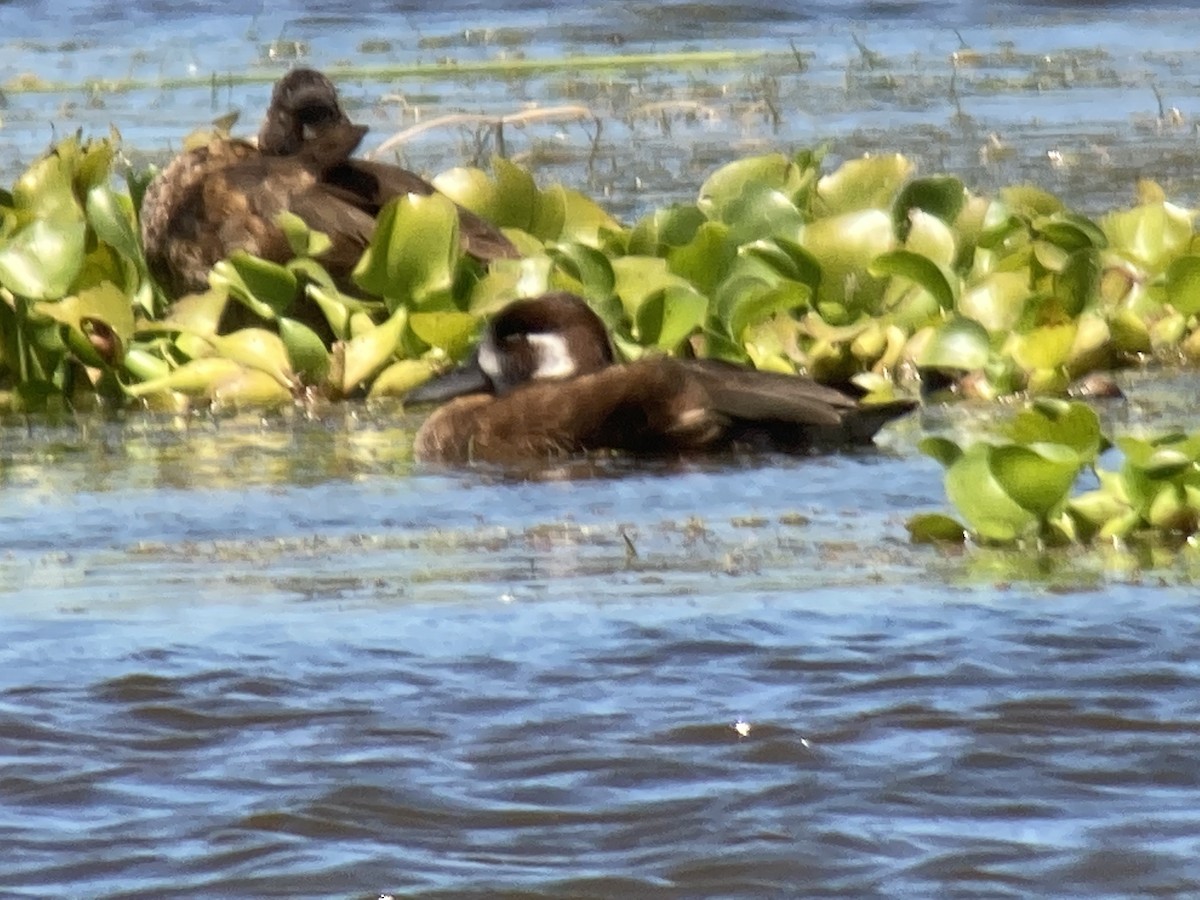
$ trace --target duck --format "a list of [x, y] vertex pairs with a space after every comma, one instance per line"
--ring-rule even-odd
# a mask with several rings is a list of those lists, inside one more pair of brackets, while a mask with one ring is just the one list
[[[353, 158], [369, 128], [352, 123], [342, 108], [334, 84], [316, 69], [298, 68], [278, 80], [256, 142], [222, 136], [178, 155], [149, 183], [141, 205], [141, 228], [146, 261], [151, 274], [171, 299], [206, 290], [211, 266], [239, 249], [281, 264], [294, 255], [277, 219], [281, 212], [295, 213], [312, 229], [327, 234], [332, 246], [319, 258], [332, 275], [345, 285], [374, 232], [376, 217], [389, 200], [410, 193], [430, 195], [437, 189], [421, 177], [398, 166]], [[516, 249], [493, 224], [459, 206], [461, 240], [465, 251], [484, 263], [518, 256]]]
[[583, 298], [565, 291], [512, 301], [489, 320], [474, 351], [462, 365], [408, 392], [405, 404], [441, 403], [421, 425], [414, 439], [414, 458], [420, 462], [448, 464], [527, 464], [602, 451], [639, 456], [692, 456], [743, 447], [796, 453], [868, 444], [884, 425], [915, 408], [915, 402], [905, 399], [873, 404], [803, 376], [755, 370], [745, 366], [712, 359], [689, 359], [650, 354], [628, 363], [617, 363], [605, 324]]

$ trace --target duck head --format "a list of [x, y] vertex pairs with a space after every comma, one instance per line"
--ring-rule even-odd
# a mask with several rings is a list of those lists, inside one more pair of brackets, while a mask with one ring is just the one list
[[289, 156], [299, 154], [307, 143], [320, 138], [332, 129], [361, 128], [360, 140], [367, 128], [359, 126], [353, 126], [340, 104], [335, 86], [325, 75], [313, 69], [299, 68], [291, 71], [278, 81], [273, 90], [270, 103], [258, 136], [258, 147], [263, 154], [274, 156]]
[[418, 387], [406, 396], [409, 403], [438, 403], [470, 393], [485, 393], [504, 396], [528, 383], [566, 380], [593, 373], [613, 365], [614, 357], [605, 327], [599, 316], [580, 298], [564, 291], [511, 302], [490, 320], [476, 349], [463, 365]]

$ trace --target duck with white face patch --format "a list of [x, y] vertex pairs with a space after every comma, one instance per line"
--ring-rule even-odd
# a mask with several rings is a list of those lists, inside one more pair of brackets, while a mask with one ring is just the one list
[[650, 455], [691, 454], [721, 451], [740, 445], [793, 452], [869, 443], [881, 426], [915, 407], [908, 399], [873, 405], [804, 377], [759, 371], [715, 360], [692, 360], [650, 355], [628, 364], [617, 364], [603, 323], [582, 298], [561, 292], [512, 302], [491, 319], [474, 354], [462, 366], [410, 392], [407, 403], [443, 403], [419, 430], [414, 450], [418, 459], [451, 463], [525, 463], [600, 450]]

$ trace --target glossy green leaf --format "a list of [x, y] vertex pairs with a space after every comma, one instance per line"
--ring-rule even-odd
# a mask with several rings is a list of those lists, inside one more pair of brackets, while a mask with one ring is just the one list
[[990, 332], [1003, 333], [1013, 330], [1024, 311], [1026, 301], [1030, 294], [1027, 274], [1023, 272], [994, 272], [982, 280], [965, 289], [958, 301], [958, 309], [963, 315], [980, 323]]
[[635, 226], [631, 232], [628, 251], [631, 255], [644, 255], [655, 256], [664, 255], [669, 248], [681, 247], [691, 242], [699, 229], [708, 219], [696, 205], [675, 204], [655, 211], [643, 217]]
[[992, 447], [986, 444], [975, 444], [967, 449], [946, 471], [945, 484], [947, 495], [958, 511], [963, 515], [972, 531], [986, 541], [1010, 542], [1032, 534], [1037, 530], [1039, 517], [1012, 497], [1007, 489], [1000, 483], [992, 469]]
[[958, 279], [950, 272], [928, 258], [907, 250], [894, 250], [878, 256], [870, 263], [868, 270], [873, 276], [881, 278], [889, 276], [906, 278], [930, 293], [943, 309], [953, 309]]
[[861, 210], [891, 210], [901, 185], [913, 174], [913, 163], [899, 154], [883, 154], [846, 162], [835, 171], [821, 178], [817, 186], [817, 206], [821, 216], [836, 216]]
[[19, 230], [0, 246], [0, 284], [14, 293], [32, 299], [56, 299], [67, 294], [83, 266], [86, 234], [86, 224], [80, 220], [61, 221], [37, 218]]
[[710, 175], [701, 186], [697, 206], [708, 218], [728, 221], [726, 211], [732, 204], [739, 203], [748, 189], [761, 193], [762, 189], [780, 192], [789, 204], [792, 191], [798, 186], [802, 174], [782, 153], [762, 156], [745, 158], [725, 165]]
[[1071, 448], [1061, 444], [1039, 443], [1026, 446], [1002, 446], [993, 448], [990, 461], [992, 470], [998, 483], [1013, 500], [1040, 518], [1044, 518], [1067, 499], [1068, 494], [1083, 465], [1079, 455]]
[[1026, 445], [1045, 443], [1055, 443], [1071, 447], [1084, 462], [1093, 462], [1108, 443], [1103, 436], [1099, 417], [1094, 409], [1082, 402], [1049, 398], [1037, 400], [1015, 417], [1008, 432], [1013, 441]]
[[225, 287], [231, 295], [251, 308], [256, 314], [269, 319], [286, 312], [290, 308], [296, 297], [297, 282], [294, 273], [286, 267], [239, 250], [214, 266], [210, 280], [218, 288]]
[[675, 285], [650, 294], [638, 307], [635, 319], [639, 337], [644, 344], [652, 344], [664, 350], [672, 350], [691, 334], [702, 326], [706, 316], [708, 303], [707, 298], [690, 287]]
[[92, 188], [87, 194], [86, 211], [88, 221], [99, 239], [107, 243], [128, 260], [136, 261], [142, 258], [141, 243], [136, 228], [132, 207], [127, 197], [120, 196], [106, 183]]
[[270, 375], [283, 385], [290, 386], [294, 381], [287, 349], [279, 334], [260, 328], [244, 328], [227, 335], [218, 335], [208, 339], [218, 355], [236, 362], [247, 368], [265, 372]]
[[343, 373], [342, 392], [349, 395], [374, 374], [391, 361], [407, 325], [408, 313], [401, 307], [383, 323], [355, 336], [345, 344], [343, 351]]
[[440, 194], [422, 196], [410, 194], [388, 203], [380, 213], [372, 240], [352, 275], [356, 283], [371, 294], [385, 298], [390, 312], [402, 307], [435, 306], [448, 303], [454, 285], [457, 266], [461, 256], [458, 215], [455, 205]]
[[1129, 210], [1111, 212], [1102, 219], [1100, 224], [1113, 250], [1154, 271], [1161, 271], [1171, 260], [1188, 249], [1192, 236], [1192, 213], [1170, 203], [1160, 202], [1141, 205]]
[[911, 538], [915, 543], [964, 543], [966, 536], [964, 526], [956, 520], [946, 515], [925, 513], [911, 516], [905, 524]]
[[428, 380], [434, 372], [434, 363], [426, 359], [409, 359], [394, 362], [377, 375], [373, 380], [368, 394], [369, 398], [392, 397], [403, 397], [415, 388]]
[[1167, 301], [1177, 310], [1187, 315], [1194, 315], [1200, 312], [1200, 256], [1186, 255], [1173, 259], [1166, 271], [1166, 281]]
[[454, 357], [461, 355], [471, 342], [478, 329], [478, 319], [470, 313], [453, 311], [451, 312], [412, 313], [409, 318], [409, 326], [415, 335], [427, 345], [445, 350], [449, 356]]
[[280, 337], [285, 348], [289, 367], [305, 385], [318, 385], [323, 383], [330, 369], [329, 353], [320, 336], [305, 324], [286, 317], [280, 317], [277, 322]]
[[739, 251], [730, 235], [728, 226], [719, 222], [704, 222], [696, 232], [691, 241], [684, 245], [669, 249], [666, 254], [671, 271], [686, 279], [702, 292], [711, 294], [722, 280], [728, 276], [731, 265]]
[[954, 464], [962, 455], [962, 448], [952, 440], [938, 436], [930, 436], [922, 439], [918, 445], [918, 449], [923, 453], [938, 461], [943, 467], [947, 468]]
[[968, 371], [982, 368], [987, 362], [990, 354], [990, 341], [988, 333], [977, 321], [963, 317], [954, 317], [937, 329], [918, 361], [920, 368], [946, 369]]
[[578, 292], [586, 297], [599, 299], [611, 296], [615, 283], [615, 278], [609, 258], [599, 250], [585, 244], [572, 242], [557, 244], [548, 248], [548, 252], [555, 265], [564, 270], [579, 284]]
[[[923, 213], [936, 219], [947, 226], [953, 224], [959, 215], [966, 201], [966, 190], [960, 179], [950, 176], [934, 176], [914, 179], [905, 184], [897, 196], [893, 208], [893, 217], [897, 233], [903, 241], [909, 239], [910, 231], [918, 217], [915, 213]], [[937, 260], [948, 265], [949, 260]]]

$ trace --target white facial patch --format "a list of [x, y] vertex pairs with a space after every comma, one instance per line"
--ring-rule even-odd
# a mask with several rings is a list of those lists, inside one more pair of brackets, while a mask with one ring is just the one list
[[493, 383], [499, 382], [502, 371], [494, 343], [489, 335], [479, 346], [477, 359], [479, 367]]
[[535, 351], [536, 359], [533, 375], [535, 379], [556, 379], [569, 378], [576, 373], [576, 364], [565, 339], [561, 334], [541, 333], [530, 333], [526, 338]]

